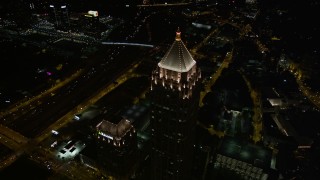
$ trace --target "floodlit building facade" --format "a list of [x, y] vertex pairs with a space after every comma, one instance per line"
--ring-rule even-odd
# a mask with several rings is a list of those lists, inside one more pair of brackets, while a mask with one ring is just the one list
[[196, 121], [196, 117], [199, 101], [199, 80], [201, 77], [200, 69], [196, 65], [196, 61], [194, 60], [181, 39], [181, 32], [178, 30], [174, 41], [169, 50], [158, 64], [158, 67], [152, 72], [150, 97], [151, 101], [151, 118], [152, 150], [151, 158], [153, 171], [152, 174], [153, 179], [165, 180], [190, 179], [192, 166], [194, 143], [194, 137]]

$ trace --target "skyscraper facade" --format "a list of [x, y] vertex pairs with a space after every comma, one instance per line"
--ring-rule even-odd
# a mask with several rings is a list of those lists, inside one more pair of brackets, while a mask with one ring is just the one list
[[49, 6], [51, 11], [51, 18], [54, 23], [56, 27], [56, 28], [61, 29], [68, 29], [70, 25], [69, 19], [68, 6], [64, 4], [58, 3], [54, 3], [56, 4], [52, 4]]
[[174, 41], [169, 50], [158, 64], [158, 67], [152, 72], [150, 97], [151, 99], [151, 113], [152, 149], [152, 159], [153, 179], [169, 180], [172, 179], [190, 179], [192, 166], [194, 142], [194, 137], [196, 121], [196, 117], [199, 101], [199, 80], [201, 77], [200, 69], [196, 65], [196, 61], [194, 60], [181, 39], [181, 32], [178, 30]]

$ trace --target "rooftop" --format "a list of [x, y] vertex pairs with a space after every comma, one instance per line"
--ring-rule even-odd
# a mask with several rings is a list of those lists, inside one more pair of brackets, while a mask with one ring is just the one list
[[272, 153], [271, 150], [255, 145], [240, 141], [240, 140], [234, 138], [226, 137], [225, 137], [219, 149], [219, 154], [235, 159], [251, 164], [256, 167], [263, 168], [261, 169], [266, 169], [270, 168], [271, 162]]
[[263, 118], [263, 129], [266, 134], [267, 135], [279, 138], [283, 138], [285, 135], [281, 133], [277, 125], [271, 116], [271, 114], [269, 113], [264, 113]]
[[283, 117], [282, 114], [271, 114], [271, 118], [273, 119], [277, 126], [284, 135], [288, 136], [292, 136], [296, 137], [297, 135], [297, 133], [288, 120], [287, 119], [286, 121], [287, 117]]
[[176, 36], [175, 40], [169, 50], [158, 64], [159, 67], [177, 72], [188, 72], [196, 63], [196, 62], [193, 58], [181, 39], [181, 33], [179, 30], [176, 32]]
[[97, 131], [101, 132], [102, 133], [109, 138], [113, 139], [114, 137], [116, 138], [120, 138], [124, 136], [133, 126], [132, 126], [130, 121], [126, 119], [122, 119], [118, 124], [115, 124], [111, 122], [104, 120], [101, 121], [96, 127]]
[[143, 116], [147, 113], [150, 105], [148, 104], [136, 104], [134, 105], [125, 111], [122, 116], [130, 121], [130, 122], [135, 123], [135, 121], [142, 117]]

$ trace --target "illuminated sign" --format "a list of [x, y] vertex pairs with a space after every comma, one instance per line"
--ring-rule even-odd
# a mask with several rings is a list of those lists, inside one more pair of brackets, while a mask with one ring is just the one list
[[94, 11], [90, 10], [89, 12], [88, 10], [88, 14], [93, 16], [96, 17], [98, 16], [98, 11]]
[[113, 140], [113, 137], [110, 136], [102, 132], [99, 132], [99, 135], [101, 135], [109, 139]]

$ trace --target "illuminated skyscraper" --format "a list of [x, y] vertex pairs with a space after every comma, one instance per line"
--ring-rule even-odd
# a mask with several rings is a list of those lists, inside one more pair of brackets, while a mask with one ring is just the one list
[[82, 28], [85, 33], [91, 36], [98, 37], [100, 37], [101, 33], [99, 24], [99, 20], [98, 11], [94, 11], [90, 10], [88, 13], [83, 16], [83, 20], [82, 24], [83, 24]]
[[151, 159], [152, 157], [153, 178], [164, 180], [190, 179], [192, 166], [194, 137], [194, 131], [196, 123], [196, 114], [198, 109], [199, 99], [199, 80], [201, 77], [200, 69], [196, 67], [196, 61], [194, 60], [181, 39], [181, 33], [178, 29], [176, 33], [176, 38], [169, 50], [158, 64], [158, 67], [153, 71], [150, 95], [151, 101], [151, 121], [153, 145]]
[[58, 3], [54, 4], [52, 4], [49, 6], [51, 10], [51, 16], [57, 28], [61, 29], [65, 29], [69, 27], [70, 26], [69, 17], [68, 8], [66, 4], [61, 5]]

